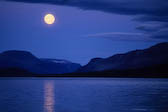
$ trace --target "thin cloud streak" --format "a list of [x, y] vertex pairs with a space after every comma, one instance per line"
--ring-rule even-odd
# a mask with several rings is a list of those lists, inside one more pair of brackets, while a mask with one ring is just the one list
[[105, 33], [101, 33], [91, 34], [81, 36], [83, 37], [89, 37], [100, 38], [104, 38], [116, 41], [162, 41], [159, 39], [150, 38], [150, 36], [146, 34], [142, 33], [135, 33], [121, 32], [106, 32]]

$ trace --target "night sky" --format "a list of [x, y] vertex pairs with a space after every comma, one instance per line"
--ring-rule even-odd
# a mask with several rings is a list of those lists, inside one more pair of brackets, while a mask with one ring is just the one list
[[[45, 0], [41, 2], [43, 0], [12, 0], [8, 1], [4, 0], [0, 0], [0, 52], [8, 50], [25, 50], [31, 52], [38, 57], [43, 58], [49, 58], [64, 59], [68, 60], [82, 64], [86, 64], [91, 58], [100, 57], [108, 57], [114, 54], [119, 53], [123, 53], [127, 52], [131, 50], [139, 49], [143, 49], [160, 42], [168, 41], [168, 0]], [[47, 13], [51, 13], [55, 16], [56, 20], [55, 24], [49, 25], [45, 24], [43, 18]]]

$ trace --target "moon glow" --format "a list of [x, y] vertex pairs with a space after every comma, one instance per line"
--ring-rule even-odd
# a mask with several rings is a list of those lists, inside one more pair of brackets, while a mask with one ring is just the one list
[[46, 14], [44, 17], [44, 22], [47, 24], [53, 24], [55, 22], [55, 18], [53, 14]]

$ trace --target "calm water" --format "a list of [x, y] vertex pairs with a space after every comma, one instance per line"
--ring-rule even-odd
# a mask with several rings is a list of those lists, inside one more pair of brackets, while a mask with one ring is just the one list
[[129, 79], [111, 78], [107, 79], [103, 78], [0, 78], [0, 112], [168, 112], [168, 79]]

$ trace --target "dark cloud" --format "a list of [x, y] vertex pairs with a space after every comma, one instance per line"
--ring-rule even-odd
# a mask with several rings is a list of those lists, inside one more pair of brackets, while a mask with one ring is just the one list
[[25, 2], [34, 3], [41, 3], [52, 4], [61, 5], [74, 6], [87, 10], [97, 10], [114, 13], [120, 14], [135, 15], [151, 15], [162, 16], [166, 16], [168, 11], [168, 1], [166, 0], [6, 0], [9, 1]]
[[161, 29], [166, 27], [167, 26], [165, 22], [147, 22], [149, 23], [142, 24], [136, 27], [137, 30], [140, 30], [146, 32], [155, 32]]
[[[144, 15], [139, 17], [139, 16], [134, 19], [134, 20], [144, 22], [154, 21], [155, 23], [155, 21], [162, 22], [168, 22], [168, 14], [166, 15]], [[165, 12], [165, 14], [166, 14], [166, 13]]]
[[[159, 28], [164, 29], [168, 26], [164, 26], [168, 23], [168, 0], [6, 0], [9, 1], [23, 2], [34, 3], [41, 3], [58, 5], [62, 5], [78, 7], [85, 10], [95, 10], [102, 11], [110, 13], [120, 14], [127, 15], [131, 15], [135, 17], [135, 19], [134, 20], [142, 22], [162, 22], [162, 27], [156, 27], [155, 25], [145, 26], [137, 26], [137, 29], [143, 31], [149, 32], [153, 31], [157, 31], [158, 33], [162, 33], [164, 32], [158, 32], [158, 31]], [[167, 34], [167, 38], [165, 34], [165, 39], [168, 39], [168, 35]]]
[[152, 38], [161, 39], [168, 39], [168, 28], [163, 28], [165, 29], [161, 29], [156, 32], [152, 33], [151, 36]]

